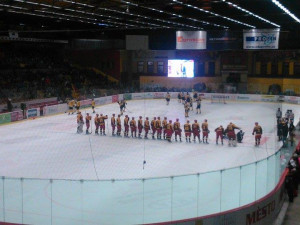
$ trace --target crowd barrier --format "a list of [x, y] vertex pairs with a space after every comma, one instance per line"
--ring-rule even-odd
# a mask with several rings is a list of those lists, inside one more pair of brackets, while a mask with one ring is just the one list
[[[123, 180], [63, 180], [41, 179], [11, 178], [3, 177], [0, 181], [0, 203], [0, 221], [24, 224], [56, 224], [60, 225], [75, 224], [172, 224], [182, 225], [187, 224], [216, 225], [257, 225], [272, 224], [282, 206], [284, 199], [284, 179], [286, 171], [283, 163], [292, 153], [287, 154], [286, 150], [280, 149], [275, 153], [257, 162], [224, 170], [189, 175], [143, 179]], [[203, 93], [203, 99], [210, 99], [215, 95], [220, 95], [229, 101], [252, 101], [275, 102], [281, 101], [296, 104], [300, 103], [300, 97], [264, 95], [250, 95]], [[155, 99], [163, 99], [167, 94], [163, 92], [129, 93], [98, 98], [95, 99], [96, 105], [103, 105], [113, 103], [123, 99], [130, 100]], [[50, 106], [45, 106], [42, 114], [46, 116], [66, 112], [67, 104]], [[22, 111], [0, 115], [0, 124], [15, 121], [21, 119]], [[27, 117], [40, 117], [40, 108], [35, 108], [27, 110]], [[85, 100], [80, 102], [82, 107], [89, 107], [92, 100]], [[177, 98], [177, 93], [170, 93], [173, 98]]]

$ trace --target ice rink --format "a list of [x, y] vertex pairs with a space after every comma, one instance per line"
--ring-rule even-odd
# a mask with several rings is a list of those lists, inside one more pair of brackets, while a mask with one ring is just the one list
[[[281, 145], [276, 139], [276, 123], [275, 114], [278, 107], [282, 108], [283, 113], [288, 109], [292, 109], [296, 115], [295, 120], [298, 121], [299, 109], [296, 105], [272, 103], [245, 103], [229, 102], [225, 104], [212, 103], [208, 101], [202, 101], [202, 114], [197, 115], [192, 110], [189, 119], [192, 123], [195, 118], [201, 124], [204, 119], [208, 120], [210, 132], [209, 144], [197, 143], [186, 143], [184, 137], [182, 143], [174, 141], [170, 143], [162, 140], [149, 140], [133, 138], [120, 138], [111, 136], [111, 127], [107, 126], [107, 136], [94, 136], [94, 124], [92, 126], [93, 134], [89, 135], [84, 134], [76, 134], [76, 115], [70, 115], [64, 114], [38, 118], [7, 125], [0, 126], [0, 176], [12, 177], [35, 178], [102, 180], [107, 179], [127, 179], [160, 177], [200, 173], [225, 169], [239, 166], [254, 162], [273, 154]], [[164, 100], [135, 100], [128, 102], [126, 114], [131, 117], [148, 116], [150, 120], [155, 116], [166, 117], [174, 122], [179, 117], [182, 127], [186, 120], [184, 116], [183, 105], [174, 100], [167, 106]], [[236, 147], [229, 147], [226, 140], [223, 146], [215, 144], [215, 128], [220, 125], [227, 126], [230, 121], [243, 129], [245, 133], [243, 142]], [[112, 113], [119, 114], [119, 107], [117, 103], [96, 107], [96, 112], [109, 115], [108, 124], [109, 126]], [[255, 148], [252, 130], [256, 121], [260, 123], [263, 129], [262, 145]], [[82, 110], [84, 117], [87, 112], [91, 113], [91, 109]], [[146, 164], [142, 165], [145, 159]]]

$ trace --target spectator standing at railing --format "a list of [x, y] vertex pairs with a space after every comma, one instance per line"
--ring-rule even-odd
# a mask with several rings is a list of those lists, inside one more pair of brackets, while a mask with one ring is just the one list
[[11, 100], [12, 99], [7, 98], [7, 106], [8, 112], [12, 112], [13, 106]]

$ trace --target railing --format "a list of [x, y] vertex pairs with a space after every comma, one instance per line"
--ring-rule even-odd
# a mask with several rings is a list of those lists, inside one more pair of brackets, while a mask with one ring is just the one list
[[281, 149], [274, 154], [260, 161], [239, 167], [218, 171], [190, 175], [147, 179], [94, 181], [90, 180], [58, 180], [40, 179], [2, 178], [0, 182], [0, 221], [28, 224], [58, 224], [62, 225], [77, 224], [140, 224], [179, 220], [205, 216], [237, 208], [259, 200], [273, 190], [277, 184], [284, 169], [283, 157], [288, 158], [291, 151]]

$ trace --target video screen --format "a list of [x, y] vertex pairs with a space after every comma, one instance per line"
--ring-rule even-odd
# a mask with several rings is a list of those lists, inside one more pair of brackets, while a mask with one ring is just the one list
[[188, 78], [194, 77], [194, 60], [168, 60], [168, 77], [190, 77]]

